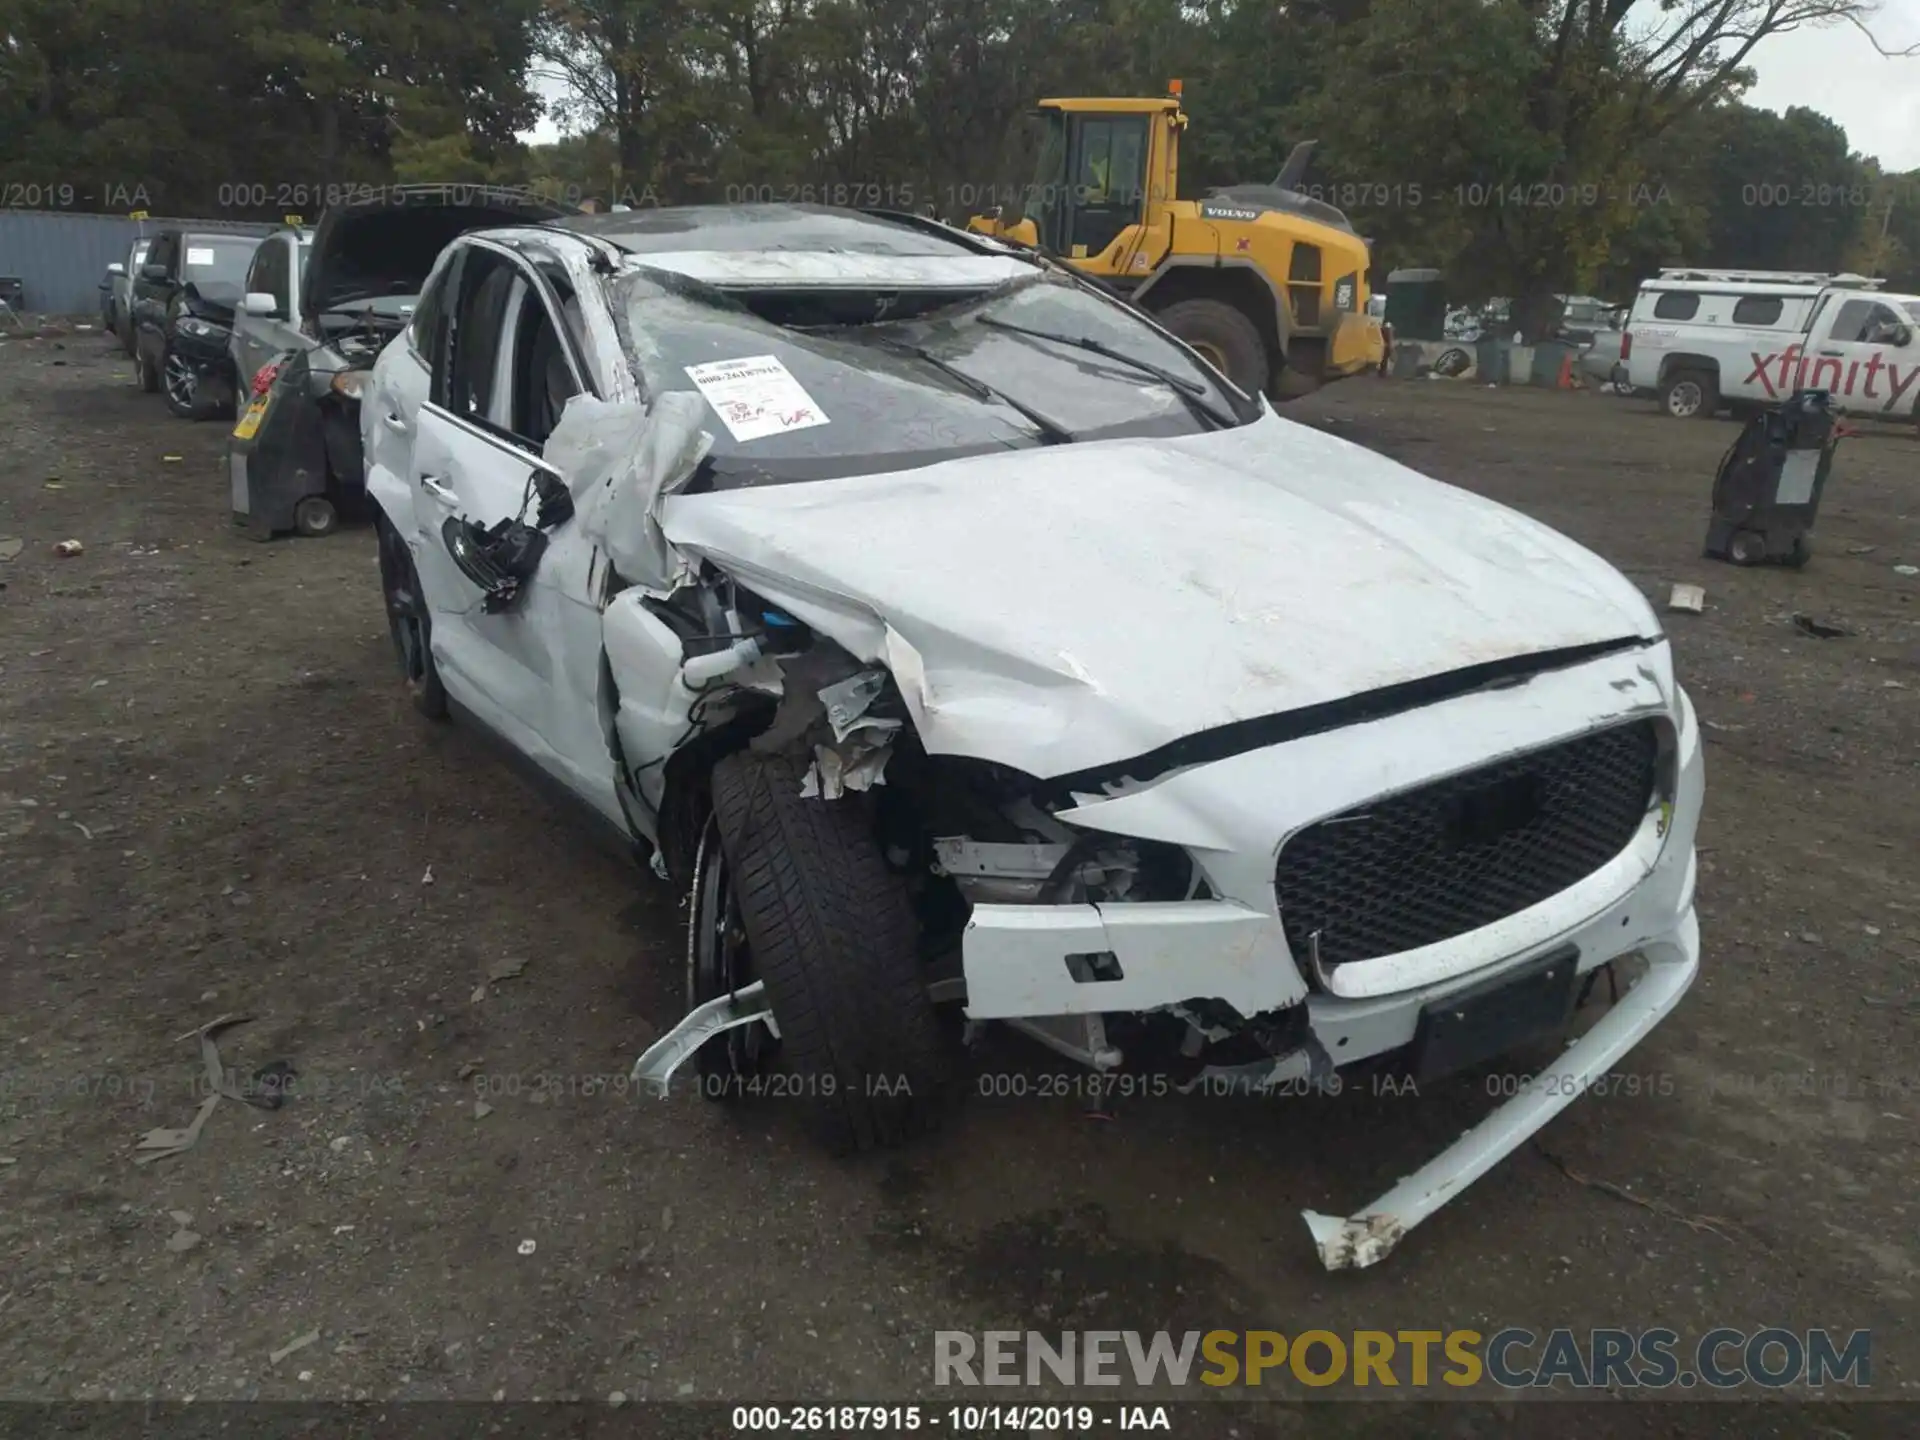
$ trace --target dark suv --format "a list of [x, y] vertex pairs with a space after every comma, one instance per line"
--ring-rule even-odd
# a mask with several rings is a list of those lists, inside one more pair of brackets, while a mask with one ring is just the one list
[[162, 392], [174, 414], [201, 420], [231, 411], [237, 387], [228, 350], [233, 316], [242, 298], [246, 275], [260, 235], [170, 228], [157, 233], [131, 289], [137, 374], [142, 390]]

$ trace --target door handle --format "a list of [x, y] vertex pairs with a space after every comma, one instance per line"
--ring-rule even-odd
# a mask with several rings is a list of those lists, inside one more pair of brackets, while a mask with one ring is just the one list
[[1836, 350], [1823, 350], [1819, 352], [1822, 356], [1836, 358], [1844, 358], [1844, 352]]
[[408, 433], [409, 426], [398, 415], [391, 412], [386, 412], [381, 415], [382, 423], [392, 432], [402, 435]]
[[419, 478], [421, 486], [441, 502], [449, 506], [455, 506], [459, 503], [457, 494], [438, 478], [422, 474]]

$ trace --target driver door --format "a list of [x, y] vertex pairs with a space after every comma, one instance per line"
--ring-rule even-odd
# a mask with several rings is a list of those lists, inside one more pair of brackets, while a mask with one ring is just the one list
[[1816, 320], [1813, 354], [1806, 383], [1812, 388], [1829, 390], [1834, 406], [1850, 413], [1878, 414], [1902, 418], [1913, 416], [1920, 388], [1920, 348], [1913, 345], [1913, 330], [1892, 306], [1874, 297], [1848, 298], [1834, 313], [1832, 323], [1822, 337]]
[[499, 521], [518, 519], [535, 526], [542, 508], [536, 475], [561, 480], [540, 452], [568, 397], [587, 390], [580, 360], [556, 313], [552, 291], [517, 255], [481, 242], [469, 242], [457, 272], [447, 342], [417, 419], [409, 478], [419, 538], [416, 563], [432, 615], [432, 652], [449, 696], [568, 789], [617, 820], [623, 815], [613, 788], [613, 766], [599, 718], [600, 614], [593, 591], [599, 556], [570, 517], [543, 529], [547, 546], [509, 604], [489, 608], [489, 591], [462, 560]]
[[[1145, 199], [1145, 179], [1150, 117], [1144, 114], [1074, 115], [1069, 150], [1069, 186], [1064, 255], [1076, 261], [1092, 260], [1104, 254], [1125, 231], [1141, 222]], [[1118, 266], [1087, 267], [1107, 274]]]

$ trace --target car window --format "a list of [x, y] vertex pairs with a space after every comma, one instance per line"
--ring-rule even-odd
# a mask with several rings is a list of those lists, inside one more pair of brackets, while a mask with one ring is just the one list
[[[958, 301], [890, 291], [883, 312], [907, 318], [873, 320], [876, 296], [850, 291], [837, 302], [773, 293], [724, 296], [655, 272], [634, 271], [616, 284], [617, 320], [630, 364], [643, 391], [692, 390], [706, 396], [715, 444], [697, 488], [723, 489], [885, 471], [1043, 443], [1042, 426], [980, 388], [987, 385], [1043, 416], [1075, 440], [1197, 434], [1211, 427], [1175, 389], [1153, 375], [1114, 359], [982, 322], [994, 322], [1086, 340], [1163, 369], [1197, 390], [1200, 402], [1237, 425], [1236, 405], [1211, 371], [1129, 309], [1090, 293], [1072, 280], [1043, 272]], [[867, 321], [833, 323], [833, 302], [850, 311], [864, 295]]]
[[242, 284], [260, 242], [252, 238], [190, 235], [183, 238], [184, 252], [181, 269], [185, 278], [196, 283], [203, 280], [235, 286]]
[[1737, 301], [1732, 312], [1732, 322], [1737, 325], [1752, 326], [1770, 326], [1778, 323], [1783, 311], [1783, 302], [1778, 296], [1744, 296]]
[[1657, 319], [1683, 321], [1692, 319], [1698, 311], [1700, 299], [1697, 293], [1680, 291], [1661, 292], [1654, 307], [1654, 315]]
[[246, 282], [246, 291], [272, 294], [282, 313], [287, 312], [290, 277], [289, 244], [283, 239], [276, 237], [262, 244], [256, 252]]
[[530, 286], [522, 293], [519, 318], [513, 329], [515, 351], [510, 372], [512, 392], [505, 422], [508, 429], [537, 449], [543, 445], [557, 423], [568, 399], [579, 391], [553, 315], [537, 290]]
[[1865, 339], [1878, 319], [1878, 312], [1884, 312], [1887, 317], [1892, 318], [1892, 312], [1875, 301], [1863, 299], [1852, 299], [1843, 304], [1835, 318], [1829, 339], [1838, 342], [1858, 342]]
[[480, 248], [468, 248], [461, 268], [448, 336], [446, 408], [463, 417], [484, 422], [494, 413], [495, 389], [501, 334], [507, 315], [507, 304], [517, 278], [516, 268], [505, 256]]
[[457, 248], [448, 252], [445, 260], [430, 277], [420, 296], [407, 333], [409, 340], [433, 377], [434, 397], [437, 402], [443, 398], [440, 393], [446, 322], [450, 309], [447, 298], [456, 282], [464, 249]]

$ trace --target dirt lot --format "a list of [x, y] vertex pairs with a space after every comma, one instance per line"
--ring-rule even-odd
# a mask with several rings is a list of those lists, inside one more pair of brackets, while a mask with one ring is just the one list
[[[1701, 904], [1707, 961], [1691, 997], [1630, 1059], [1646, 1091], [1586, 1098], [1371, 1272], [1321, 1273], [1297, 1212], [1358, 1208], [1489, 1106], [1479, 1081], [1397, 1098], [1142, 1101], [1095, 1119], [1070, 1100], [974, 1097], [948, 1132], [904, 1153], [843, 1164], [822, 1157], [787, 1108], [637, 1099], [623, 1079], [636, 1053], [678, 1014], [679, 917], [668, 887], [604, 850], [465, 733], [420, 721], [395, 677], [368, 530], [259, 546], [229, 529], [219, 426], [175, 421], [99, 335], [0, 343], [0, 534], [25, 541], [0, 577], [0, 1395], [34, 1397], [925, 1399], [935, 1328], [1497, 1328], [1501, 1326], [1872, 1327], [1875, 1394], [1913, 1398], [1920, 1383], [1920, 1073], [1913, 1042], [1920, 997], [1920, 581], [1891, 567], [1920, 561], [1920, 439], [1885, 431], [1845, 443], [1807, 571], [1739, 571], [1699, 559], [1709, 481], [1731, 424], [1665, 421], [1642, 401], [1418, 382], [1354, 381], [1301, 403], [1295, 415], [1541, 517], [1603, 553], [1662, 601], [1674, 580], [1706, 585], [1707, 613], [1670, 617], [1682, 673], [1710, 730]], [[220, 1103], [190, 1154], [137, 1168], [132, 1146], [149, 1128], [186, 1125], [202, 1093], [189, 1030], [227, 1011], [256, 1017], [220, 1039], [231, 1067], [291, 1061], [301, 1094], [277, 1112]], [[979, 1061], [984, 1074], [1053, 1072], [1045, 1054], [1002, 1038]], [[1795, 629], [1796, 611], [1852, 632], [1823, 640]], [[320, 1339], [277, 1365], [269, 1353], [311, 1329]]]

